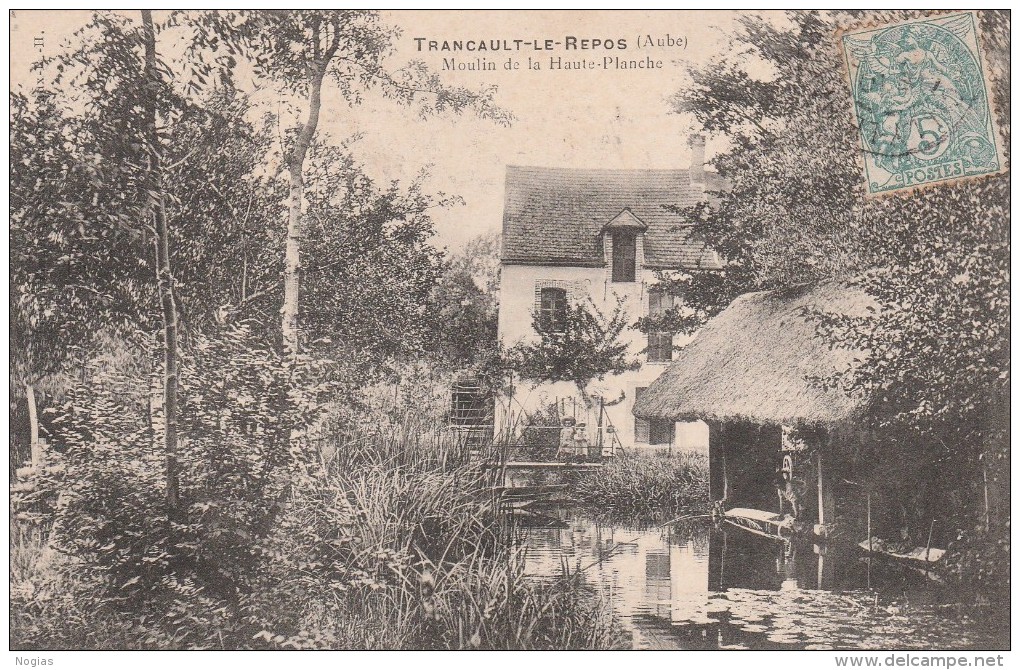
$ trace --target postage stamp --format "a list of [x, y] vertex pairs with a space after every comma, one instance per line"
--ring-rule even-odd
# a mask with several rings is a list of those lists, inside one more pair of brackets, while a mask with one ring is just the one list
[[1003, 165], [1002, 152], [991, 103], [991, 96], [981, 55], [976, 15], [969, 12], [924, 18], [902, 23], [873, 27], [844, 33], [841, 40], [848, 69], [854, 112], [862, 144], [867, 193], [872, 195], [999, 172]]

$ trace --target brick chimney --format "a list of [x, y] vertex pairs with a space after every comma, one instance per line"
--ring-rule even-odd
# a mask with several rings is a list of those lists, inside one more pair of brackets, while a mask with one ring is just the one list
[[695, 134], [688, 137], [688, 145], [691, 151], [690, 166], [689, 171], [692, 184], [704, 184], [705, 180], [704, 170], [705, 160], [705, 139], [703, 135]]

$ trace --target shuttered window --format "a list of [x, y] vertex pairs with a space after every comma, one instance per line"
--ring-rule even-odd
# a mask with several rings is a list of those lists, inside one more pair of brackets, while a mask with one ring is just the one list
[[554, 287], [545, 287], [540, 290], [539, 319], [542, 328], [548, 332], [564, 332], [566, 325], [567, 299], [566, 289]]
[[[635, 417], [634, 431], [635, 435], [635, 442], [645, 444], [649, 443], [650, 431], [649, 421], [641, 418]], [[641, 394], [645, 391], [647, 387], [639, 387], [635, 389], [635, 402], [640, 398]]]
[[[675, 425], [674, 421], [656, 419], [648, 420], [635, 417], [634, 431], [636, 443], [655, 445], [671, 445], [675, 438]], [[647, 387], [637, 387], [635, 391], [635, 402], [640, 397]]]
[[649, 443], [653, 445], [670, 445], [674, 442], [675, 422], [668, 420], [652, 420], [648, 422], [649, 424]]
[[632, 231], [614, 233], [612, 241], [613, 282], [634, 282], [636, 274], [636, 236]]
[[673, 337], [671, 333], [648, 333], [648, 341], [647, 358], [648, 362], [667, 362], [672, 360], [673, 342]]
[[[673, 346], [673, 334], [669, 332], [649, 332], [647, 338], [647, 362], [667, 362], [672, 360]], [[670, 309], [674, 306], [674, 296], [654, 287], [649, 292], [649, 316], [657, 316]]]

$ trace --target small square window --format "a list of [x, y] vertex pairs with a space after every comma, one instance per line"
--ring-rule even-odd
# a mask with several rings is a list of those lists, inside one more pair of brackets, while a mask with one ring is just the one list
[[[643, 419], [635, 416], [634, 430], [636, 443], [654, 445], [671, 445], [675, 439], [675, 423], [667, 419]], [[647, 387], [636, 387], [635, 392], [635, 402], [647, 388]]]

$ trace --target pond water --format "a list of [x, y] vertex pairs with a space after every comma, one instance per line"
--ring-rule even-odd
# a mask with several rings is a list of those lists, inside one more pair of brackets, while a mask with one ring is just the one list
[[678, 529], [641, 529], [600, 525], [563, 509], [548, 510], [542, 527], [518, 525], [528, 573], [535, 579], [553, 579], [568, 570], [582, 573], [584, 580], [608, 598], [637, 649], [1001, 649], [1009, 647], [1008, 622], [980, 608], [961, 606], [959, 594], [955, 596], [921, 574], [903, 567], [871, 565], [857, 555], [837, 557], [814, 545], [794, 545], [759, 537], [738, 529], [723, 530], [706, 523]]

